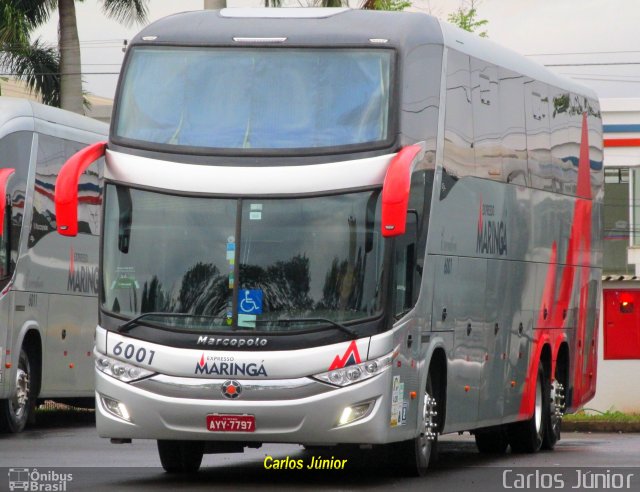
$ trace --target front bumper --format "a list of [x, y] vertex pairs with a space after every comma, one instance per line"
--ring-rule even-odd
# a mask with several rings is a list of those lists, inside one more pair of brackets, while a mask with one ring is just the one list
[[[391, 406], [389, 391], [392, 371], [388, 370], [368, 380], [341, 388], [334, 388], [308, 378], [295, 379], [297, 385], [275, 380], [239, 380], [243, 386], [263, 391], [248, 391], [235, 400], [223, 399], [218, 389], [223, 380], [192, 378], [176, 378], [164, 375], [141, 382], [128, 385], [96, 370], [96, 419], [99, 436], [108, 438], [200, 440], [235, 442], [269, 442], [328, 445], [337, 443], [380, 444], [389, 441]], [[206, 416], [216, 414], [246, 414], [255, 416], [256, 432], [211, 432], [206, 429]], [[375, 401], [366, 417], [339, 427], [338, 421], [345, 407], [369, 400]], [[125, 421], [114, 416], [103, 407], [99, 394], [121, 401], [126, 407], [132, 422]]]

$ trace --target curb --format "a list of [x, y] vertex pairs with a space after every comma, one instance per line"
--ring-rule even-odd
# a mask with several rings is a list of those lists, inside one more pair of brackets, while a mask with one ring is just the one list
[[614, 433], [640, 433], [640, 422], [627, 422], [605, 421], [568, 421], [564, 420], [561, 429], [564, 432], [591, 432]]

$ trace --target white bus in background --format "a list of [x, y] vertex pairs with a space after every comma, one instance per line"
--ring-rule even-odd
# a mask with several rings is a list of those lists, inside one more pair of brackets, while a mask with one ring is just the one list
[[0, 429], [5, 432], [20, 432], [31, 418], [38, 400], [47, 399], [85, 405], [92, 404], [93, 386], [93, 351], [95, 326], [97, 318], [98, 260], [98, 239], [102, 190], [100, 179], [101, 164], [81, 176], [79, 190], [79, 234], [74, 238], [65, 238], [55, 233], [54, 187], [58, 172], [65, 161], [78, 150], [104, 137], [108, 130], [107, 125], [89, 118], [24, 99], [0, 97], [0, 265]]

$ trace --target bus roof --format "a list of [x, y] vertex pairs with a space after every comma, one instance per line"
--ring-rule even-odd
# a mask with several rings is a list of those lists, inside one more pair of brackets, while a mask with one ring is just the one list
[[374, 11], [343, 8], [326, 9], [314, 8], [238, 8], [240, 9], [202, 10], [179, 13], [161, 19], [148, 26], [132, 39], [131, 45], [236, 46], [254, 46], [259, 43], [274, 46], [316, 46], [320, 47], [361, 46], [367, 45], [393, 47], [402, 53], [407, 53], [413, 48], [423, 44], [436, 44], [448, 47], [559, 88], [597, 99], [595, 92], [569, 79], [559, 76], [535, 62], [511, 50], [423, 13]]
[[562, 77], [541, 65], [518, 53], [488, 39], [482, 38], [443, 21], [439, 21], [443, 36], [444, 45], [473, 57], [510, 70], [519, 74], [527, 76], [561, 89], [565, 89], [575, 93], [597, 99], [596, 92], [568, 78]]
[[7, 97], [0, 97], [0, 128], [11, 120], [21, 117], [30, 117], [68, 127], [75, 128], [100, 135], [104, 135], [108, 134], [108, 125], [97, 120], [68, 111], [38, 103], [32, 100], [19, 98]]

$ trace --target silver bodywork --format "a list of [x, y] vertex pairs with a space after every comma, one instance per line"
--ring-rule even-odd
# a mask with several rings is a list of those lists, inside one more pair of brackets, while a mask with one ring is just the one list
[[[131, 421], [116, 417], [100, 403], [96, 406], [98, 431], [102, 437], [308, 443], [315, 444], [394, 442], [416, 437], [423, 427], [422, 410], [428, 371], [435, 351], [446, 356], [446, 414], [441, 432], [472, 430], [531, 418], [537, 369], [548, 350], [551, 371], [567, 349], [568, 382], [572, 392], [571, 408], [577, 408], [593, 396], [602, 252], [602, 132], [596, 95], [505, 50], [444, 25], [436, 133], [424, 137], [426, 155], [420, 167], [434, 172], [428, 233], [420, 291], [415, 307], [383, 334], [361, 339], [356, 342], [363, 361], [394, 352], [393, 364], [377, 377], [339, 389], [311, 377], [330, 368], [332, 360], [348, 351], [349, 342], [288, 352], [169, 348], [98, 328], [96, 352], [127, 362], [113, 352], [118, 341], [156, 352], [154, 363], [144, 367], [156, 374], [128, 385], [97, 370], [96, 387], [98, 403], [103, 395], [125, 404]], [[279, 167], [204, 166], [130, 155], [120, 149], [106, 153], [105, 179], [167, 192], [242, 195], [289, 195], [381, 186], [392, 155], [325, 164]], [[577, 211], [585, 198], [577, 195], [582, 134], [582, 111], [576, 114], [578, 102], [589, 108], [588, 125], [589, 239], [576, 238]], [[199, 359], [230, 357], [264, 364], [268, 377], [206, 377], [194, 371]], [[205, 428], [207, 414], [251, 414], [257, 419], [255, 433], [212, 433]], [[337, 424], [344, 407], [370, 400], [374, 402], [367, 416], [343, 427]], [[245, 389], [241, 397], [231, 401], [220, 396], [223, 382], [236, 378]], [[570, 110], [561, 112], [566, 96]], [[553, 310], [565, 304], [561, 315]]]
[[21, 223], [13, 259], [15, 265], [11, 278], [5, 279], [0, 302], [0, 398], [6, 398], [14, 393], [18, 358], [26, 336], [37, 337], [41, 347], [39, 370], [40, 397], [87, 397], [93, 394], [93, 351], [97, 304], [94, 277], [97, 283], [100, 182], [99, 172], [94, 170], [82, 176], [80, 218], [87, 226], [86, 232], [73, 239], [64, 238], [55, 233], [53, 192], [57, 171], [75, 151], [106, 136], [107, 126], [94, 120], [29, 101], [2, 97], [0, 101], [0, 142], [20, 132], [26, 144], [21, 150], [26, 159], [20, 162], [7, 162], [7, 155], [0, 155], [0, 167], [15, 167], [16, 171], [7, 188], [13, 204], [13, 220]]

